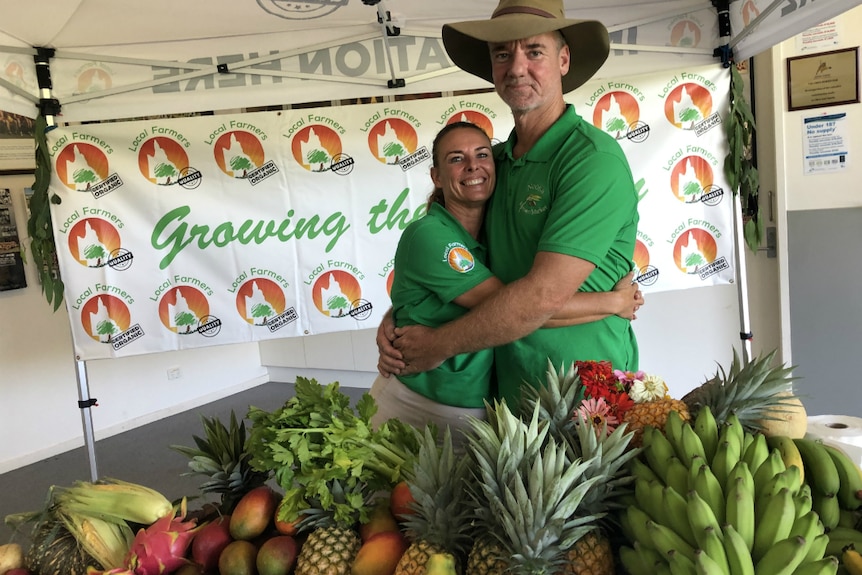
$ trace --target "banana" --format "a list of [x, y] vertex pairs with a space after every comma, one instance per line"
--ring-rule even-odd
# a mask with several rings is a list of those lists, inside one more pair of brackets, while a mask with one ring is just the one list
[[688, 478], [689, 470], [681, 461], [678, 457], [672, 457], [667, 461], [666, 478], [666, 484], [670, 487], [674, 488], [679, 494], [684, 495], [689, 489]]
[[701, 467], [708, 466], [703, 457], [697, 456], [692, 459], [689, 468], [688, 485], [689, 489], [694, 489], [694, 484]]
[[673, 447], [677, 456], [682, 459], [685, 456], [682, 448], [682, 427], [687, 424], [676, 410], [669, 412], [665, 422], [664, 431], [666, 437]]
[[727, 479], [726, 484], [727, 488], [733, 485], [738, 478], [742, 478], [746, 486], [748, 486], [754, 493], [754, 480], [746, 462], [740, 459], [732, 469]]
[[652, 573], [656, 565], [666, 563], [665, 558], [649, 544], [643, 544], [636, 540], [633, 545], [634, 550], [641, 563], [649, 568], [651, 573]]
[[838, 526], [840, 519], [840, 506], [836, 495], [825, 495], [815, 491], [812, 496], [812, 509], [817, 512], [823, 525], [828, 530], [832, 530]]
[[709, 527], [719, 531], [721, 525], [718, 521], [710, 505], [698, 494], [696, 490], [691, 490], [687, 495], [687, 504], [686, 513], [689, 526], [695, 540], [694, 544], [703, 547], [702, 537], [705, 529]]
[[862, 555], [852, 547], [848, 547], [842, 551], [842, 563], [846, 568], [850, 575], [862, 575]]
[[661, 431], [653, 428], [645, 428], [643, 440], [644, 452], [647, 462], [652, 471], [664, 481], [667, 467], [667, 462], [669, 458], [675, 455], [674, 449], [668, 440]]
[[765, 487], [774, 476], [784, 470], [784, 464], [779, 452], [773, 449], [768, 455], [766, 459], [757, 469], [753, 474], [755, 487], [755, 496], [758, 497], [763, 493]]
[[690, 525], [689, 526], [688, 504], [687, 500], [672, 488], [665, 486], [662, 491], [662, 503], [666, 510], [665, 516], [667, 521], [667, 525], [670, 527], [688, 543], [693, 546], [698, 545]]
[[839, 560], [834, 556], [828, 556], [818, 561], [804, 563], [797, 568], [793, 573], [793, 575], [836, 575], [839, 567]]
[[638, 458], [631, 459], [629, 472], [633, 477], [643, 479], [649, 481], [659, 481], [660, 479], [658, 475], [645, 463]]
[[767, 551], [755, 564], [755, 575], [791, 575], [794, 571], [803, 561], [807, 548], [805, 540], [800, 537], [787, 537], [776, 542]]
[[726, 419], [721, 431], [725, 432], [724, 440], [736, 441], [740, 447], [740, 452], [744, 454], [743, 446], [745, 442], [745, 437], [747, 434], [738, 417], [735, 413], [731, 413]]
[[840, 479], [835, 463], [822, 442], [804, 438], [797, 438], [793, 440], [797, 446], [803, 461], [808, 482], [814, 492], [823, 495], [834, 495], [840, 490]]
[[654, 500], [653, 495], [652, 486], [657, 483], [637, 478], [634, 484], [634, 493], [637, 507], [648, 515], [651, 519], [658, 520], [660, 516], [660, 512], [659, 508], [661, 504], [660, 500]]
[[723, 529], [724, 536], [723, 541], [724, 546], [729, 568], [730, 575], [754, 575], [754, 565], [750, 551], [740, 534], [734, 529], [732, 525], [725, 525]]
[[827, 545], [825, 553], [828, 555], [832, 554], [840, 557], [843, 548], [851, 544], [857, 549], [862, 549], [862, 532], [852, 529], [841, 527], [836, 527], [828, 532], [829, 541]]
[[632, 575], [653, 575], [654, 569], [649, 565], [641, 561], [641, 559], [633, 548], [625, 546], [621, 546], [618, 551], [618, 555], [620, 560], [627, 572]]
[[824, 527], [818, 515], [815, 511], [811, 511], [794, 520], [793, 525], [788, 536], [801, 536], [807, 539], [811, 539], [825, 532]]
[[728, 571], [723, 570], [722, 566], [701, 549], [696, 550], [696, 560], [695, 558], [696, 572], [699, 575], [729, 575]]
[[844, 527], [855, 527], [858, 521], [858, 511], [846, 509], [841, 507], [840, 511], [840, 515], [838, 525]]
[[700, 438], [696, 433], [691, 425], [685, 423], [682, 428], [682, 449], [685, 456], [681, 458], [684, 464], [690, 462], [697, 457], [701, 457], [708, 466], [710, 460], [707, 456], [702, 442]]
[[651, 536], [646, 526], [647, 522], [651, 520], [648, 514], [636, 506], [631, 506], [626, 509], [627, 524], [633, 535], [632, 541], [634, 542], [636, 549], [638, 543], [650, 549], [656, 549], [652, 542]]
[[804, 467], [802, 458], [798, 448], [792, 439], [787, 436], [769, 436], [767, 439], [767, 445], [773, 449], [778, 449], [781, 454], [783, 460], [786, 468], [790, 468], [792, 466], [796, 466], [799, 470], [799, 485], [801, 486], [804, 481]]
[[717, 530], [711, 527], [705, 529], [703, 549], [709, 557], [715, 561], [721, 569], [723, 573], [728, 574], [730, 573], [728, 560], [721, 537], [723, 537], [723, 533], [720, 528]]
[[838, 491], [839, 502], [842, 508], [848, 510], [854, 510], [862, 506], [862, 502], [857, 495], [862, 489], [862, 476], [860, 476], [860, 470], [845, 452], [833, 446], [823, 443], [823, 447], [831, 457], [836, 467], [839, 476], [840, 484]]
[[819, 560], [823, 558], [829, 541], [829, 537], [827, 533], [822, 533], [812, 538], [810, 545], [803, 562], [810, 562]]
[[755, 529], [755, 506], [753, 489], [745, 484], [744, 479], [740, 478], [729, 488], [726, 504], [726, 518], [727, 522], [743, 540], [749, 552], [753, 548]]
[[708, 465], [702, 465], [694, 481], [694, 489], [710, 506], [719, 524], [723, 524], [725, 519], [726, 510], [725, 509], [726, 504], [721, 485], [720, 484]]
[[718, 438], [719, 432], [717, 423], [709, 405], [703, 405], [698, 411], [695, 418], [694, 426], [694, 430], [701, 442], [707, 461], [711, 463], [715, 454], [718, 444]]
[[695, 563], [683, 554], [672, 549], [668, 554], [668, 562], [671, 574], [674, 575], [695, 575], [697, 574]]
[[769, 447], [763, 434], [758, 433], [754, 435], [753, 440], [743, 454], [742, 457], [747, 463], [752, 474], [755, 474], [761, 465], [769, 457]]
[[794, 497], [800, 489], [799, 476], [799, 471], [797, 467], [793, 466], [782, 471], [771, 478], [763, 488], [761, 495], [771, 495], [786, 487]]
[[806, 483], [802, 487], [797, 495], [794, 499], [794, 501], [796, 508], [796, 514], [797, 518], [807, 513], [812, 510], [812, 504], [813, 504], [810, 486]]
[[754, 434], [750, 433], [745, 433], [744, 436], [741, 452], [744, 454], [753, 441], [755, 436]]
[[740, 460], [741, 454], [738, 449], [738, 445], [735, 442], [725, 441], [718, 445], [712, 460], [711, 469], [722, 487], [726, 492], [728, 485], [728, 478], [736, 465]]
[[672, 550], [683, 554], [694, 562], [694, 554], [695, 548], [690, 545], [680, 536], [670, 528], [650, 520], [646, 525], [655, 548], [661, 554], [667, 555]]
[[755, 561], [756, 571], [759, 560], [778, 542], [787, 539], [792, 528], [795, 517], [795, 507], [789, 491], [785, 488], [778, 493], [766, 499], [762, 506], [764, 510], [760, 515], [764, 518], [756, 526], [752, 551], [752, 555]]

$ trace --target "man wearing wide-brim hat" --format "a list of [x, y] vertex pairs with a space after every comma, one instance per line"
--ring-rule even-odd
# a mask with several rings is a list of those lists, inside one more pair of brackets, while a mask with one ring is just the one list
[[454, 354], [494, 347], [499, 393], [516, 406], [522, 381], [537, 385], [544, 381], [548, 357], [556, 367], [578, 360], [610, 360], [615, 369], [637, 370], [638, 349], [629, 319], [596, 314], [596, 321], [568, 327], [542, 328], [575, 291], [600, 292], [612, 290], [615, 283], [631, 271], [638, 219], [637, 196], [628, 162], [615, 139], [581, 118], [562, 96], [587, 82], [603, 64], [609, 53], [608, 32], [600, 22], [566, 19], [562, 0], [501, 0], [490, 19], [443, 25], [442, 38], [451, 60], [465, 71], [489, 81], [513, 112], [515, 128], [506, 142], [496, 147], [497, 188], [489, 203], [485, 223], [491, 270], [507, 287], [459, 319], [434, 330], [413, 326], [402, 331], [395, 344], [412, 370], [421, 371]]

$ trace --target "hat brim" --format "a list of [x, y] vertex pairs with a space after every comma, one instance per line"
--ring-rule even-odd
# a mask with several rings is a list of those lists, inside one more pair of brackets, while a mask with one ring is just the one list
[[609, 39], [607, 30], [601, 22], [590, 20], [559, 19], [543, 18], [530, 15], [517, 14], [503, 16], [493, 19], [445, 24], [442, 29], [442, 39], [446, 50], [453, 63], [465, 71], [493, 83], [490, 53], [488, 47], [489, 42], [507, 42], [559, 30], [563, 35], [570, 49], [571, 59], [568, 73], [562, 79], [562, 89], [565, 94], [585, 84], [601, 67], [609, 55]]

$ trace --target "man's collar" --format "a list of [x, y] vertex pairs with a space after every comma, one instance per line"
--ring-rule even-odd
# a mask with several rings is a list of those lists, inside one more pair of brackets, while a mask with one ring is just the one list
[[[538, 162], [542, 163], [550, 161], [559, 150], [559, 142], [570, 132], [572, 127], [580, 118], [576, 113], [573, 104], [567, 104], [563, 114], [539, 139], [533, 147], [522, 157], [524, 161]], [[514, 160], [513, 155], [513, 149], [517, 141], [517, 134], [513, 128], [508, 140], [503, 145], [502, 152], [510, 161]]]

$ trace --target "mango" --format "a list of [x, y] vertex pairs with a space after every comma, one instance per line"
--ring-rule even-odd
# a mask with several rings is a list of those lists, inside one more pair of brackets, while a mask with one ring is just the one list
[[230, 535], [237, 540], [252, 540], [264, 533], [273, 521], [275, 510], [280, 500], [279, 495], [267, 485], [263, 485], [248, 492], [239, 500], [230, 517]]
[[415, 502], [407, 481], [401, 481], [394, 486], [390, 494], [390, 510], [393, 516], [399, 520], [403, 520], [406, 515], [410, 515], [414, 513], [411, 504]]
[[230, 533], [230, 515], [226, 515], [217, 518], [202, 526], [194, 537], [191, 546], [191, 559], [201, 567], [204, 572], [214, 572], [218, 567], [219, 556], [226, 546], [234, 540]]
[[400, 560], [408, 546], [406, 538], [399, 532], [386, 531], [378, 533], [369, 538], [360, 548], [352, 566], [351, 575], [393, 575]]
[[241, 540], [235, 540], [226, 546], [219, 557], [218, 566], [219, 575], [256, 575], [256, 557], [258, 550], [256, 546], [249, 541]]
[[370, 512], [368, 521], [359, 526], [360, 539], [364, 542], [377, 533], [388, 531], [400, 531], [399, 526], [389, 507], [389, 502], [382, 500], [375, 505]]
[[277, 532], [282, 535], [297, 536], [297, 527], [298, 519], [295, 521], [280, 520], [279, 515], [286, 512], [285, 508], [290, 501], [284, 497], [275, 510], [274, 525]]
[[263, 543], [259, 549], [256, 560], [256, 566], [259, 575], [288, 575], [292, 570], [297, 557], [298, 548], [294, 538], [286, 535], [281, 535], [272, 537]]

